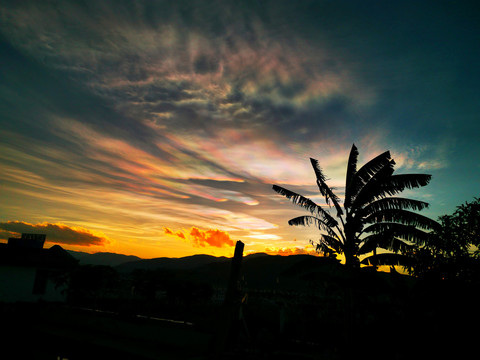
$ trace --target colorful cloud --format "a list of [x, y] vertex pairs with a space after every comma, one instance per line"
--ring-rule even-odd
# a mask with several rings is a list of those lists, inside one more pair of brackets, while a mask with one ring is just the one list
[[174, 233], [170, 228], [166, 227], [164, 227], [164, 232], [166, 235], [175, 236], [176, 236], [184, 240], [186, 240], [186, 238], [183, 232], [182, 231], [178, 231]]
[[270, 255], [290, 256], [291, 255], [310, 255], [319, 256], [319, 254], [312, 248], [314, 247], [307, 247], [303, 248], [295, 247], [290, 248], [284, 247], [286, 248], [265, 248], [264, 252]]
[[173, 231], [169, 228], [168, 227], [164, 227], [164, 233], [168, 235], [174, 235]]
[[88, 229], [80, 227], [72, 227], [64, 224], [56, 223], [46, 223], [33, 224], [21, 221], [8, 221], [0, 223], [0, 228], [9, 232], [17, 234], [26, 233], [40, 233], [46, 235], [46, 241], [59, 244], [63, 244], [79, 246], [103, 246], [110, 243], [109, 239], [104, 235], [100, 233], [94, 232]]
[[228, 233], [217, 229], [210, 229], [206, 231], [203, 231], [197, 228], [193, 227], [190, 232], [190, 234], [193, 238], [196, 245], [203, 247], [207, 245], [217, 247], [230, 246], [234, 246], [235, 244]]
[[[106, 0], [64, 1], [58, 3], [5, 1], [0, 3], [0, 76], [4, 106], [0, 106], [0, 166], [1, 170], [0, 221], [23, 218], [35, 223], [72, 223], [102, 231], [116, 241], [109, 250], [124, 249], [145, 256], [165, 256], [192, 252], [189, 242], [200, 247], [223, 243], [219, 234], [202, 231], [173, 231], [167, 245], [159, 240], [165, 232], [160, 224], [175, 224], [183, 229], [217, 229], [241, 235], [259, 249], [276, 245], [289, 248], [300, 229], [288, 227], [287, 220], [301, 213], [285, 199], [273, 194], [271, 183], [284, 185], [322, 203], [308, 159], [316, 157], [342, 198], [348, 152], [353, 141], [359, 146], [361, 164], [387, 149], [392, 151], [400, 171], [433, 173], [437, 188], [432, 193], [432, 217], [454, 209], [458, 202], [477, 195], [480, 167], [467, 154], [479, 153], [476, 91], [478, 54], [473, 48], [478, 23], [467, 6], [457, 2], [445, 7], [431, 1], [415, 7], [401, 1], [341, 6], [322, 1], [272, 1], [247, 3], [228, 0], [219, 2], [157, 1], [135, 1], [135, 6]], [[400, 21], [392, 21], [392, 14], [400, 14]]]
[[208, 246], [221, 248], [224, 247], [232, 247], [236, 244], [231, 238], [229, 233], [221, 230], [215, 229], [202, 230], [196, 227], [192, 227], [187, 233], [187, 235], [180, 231], [174, 232], [170, 228], [164, 227], [164, 232], [166, 235], [173, 236], [189, 241], [196, 247], [204, 247]]

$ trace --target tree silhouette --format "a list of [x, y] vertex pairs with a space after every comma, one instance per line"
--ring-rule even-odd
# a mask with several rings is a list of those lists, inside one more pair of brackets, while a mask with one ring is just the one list
[[407, 267], [407, 271], [411, 274], [420, 277], [426, 277], [444, 279], [461, 279], [469, 281], [480, 281], [480, 199], [474, 197], [474, 201], [467, 202], [457, 207], [456, 211], [451, 215], [444, 215], [439, 217], [440, 226], [435, 232], [431, 240], [422, 246], [415, 246], [411, 251], [412, 263]]
[[[345, 192], [345, 198], [342, 206], [340, 199], [327, 184], [327, 180], [317, 160], [310, 158], [316, 177], [316, 182], [320, 192], [335, 216], [308, 198], [280, 186], [273, 184], [273, 190], [289, 199], [295, 204], [307, 209], [312, 214], [297, 217], [288, 221], [289, 225], [315, 225], [323, 232], [318, 243], [315, 243], [317, 250], [325, 253], [344, 254], [347, 268], [359, 268], [360, 256], [367, 256], [361, 263], [372, 265], [402, 265], [407, 258], [401, 254], [416, 244], [422, 245], [429, 241], [432, 235], [428, 230], [436, 229], [439, 225], [435, 221], [415, 212], [428, 207], [428, 203], [417, 200], [393, 196], [407, 189], [417, 188], [428, 185], [432, 175], [422, 174], [406, 174], [394, 175], [394, 162], [388, 150], [374, 158], [357, 170], [358, 150], [353, 143], [347, 165]], [[389, 251], [377, 255], [379, 248]]]

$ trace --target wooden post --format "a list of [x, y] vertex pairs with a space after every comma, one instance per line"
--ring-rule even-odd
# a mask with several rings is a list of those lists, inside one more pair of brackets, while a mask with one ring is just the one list
[[235, 248], [234, 256], [232, 259], [230, 273], [227, 290], [224, 302], [224, 305], [228, 306], [234, 304], [238, 298], [239, 288], [239, 279], [242, 259], [243, 257], [244, 243], [237, 240]]
[[219, 324], [217, 331], [216, 342], [214, 346], [215, 352], [217, 356], [226, 351], [233, 351], [234, 349], [238, 334], [239, 329], [240, 317], [241, 295], [239, 286], [240, 272], [243, 255], [244, 243], [237, 240], [235, 248], [234, 257], [232, 258], [227, 290], [224, 301]]

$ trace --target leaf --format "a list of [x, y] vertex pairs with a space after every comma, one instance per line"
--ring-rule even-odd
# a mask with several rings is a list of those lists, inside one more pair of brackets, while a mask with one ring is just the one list
[[391, 237], [397, 237], [401, 239], [413, 242], [419, 245], [422, 245], [429, 241], [432, 238], [433, 234], [422, 231], [413, 226], [396, 223], [386, 222], [379, 223], [373, 224], [363, 230], [367, 233], [379, 234], [388, 238]]
[[333, 237], [337, 237], [337, 233], [331, 228], [337, 225], [336, 220], [332, 218], [335, 224], [329, 223], [325, 220], [318, 218], [314, 216], [304, 215], [306, 216], [300, 216], [289, 220], [288, 223], [291, 226], [309, 226], [315, 224], [317, 228], [327, 231], [329, 235]]
[[311, 163], [315, 173], [317, 181], [318, 180], [320, 180], [324, 182], [326, 181], [326, 176], [324, 175], [322, 170], [317, 159], [310, 158]]
[[[357, 171], [357, 165], [359, 152], [355, 145], [353, 143], [350, 153], [347, 165], [346, 184], [346, 189], [351, 189], [350, 186], [351, 183], [353, 178]], [[345, 206], [349, 206], [351, 202], [351, 191], [347, 191], [345, 195]]]
[[319, 252], [321, 252], [325, 254], [338, 254], [338, 252], [334, 249], [330, 247], [326, 244], [323, 242], [316, 243], [312, 241], [309, 242], [314, 246], [316, 251]]
[[282, 187], [277, 185], [273, 185], [273, 190], [291, 200], [295, 204], [304, 208], [314, 214], [318, 213], [320, 208], [320, 211], [325, 211], [321, 207], [311, 200], [301, 195]]
[[295, 204], [300, 206], [308, 210], [314, 215], [318, 216], [324, 221], [327, 226], [333, 227], [338, 225], [338, 223], [328, 212], [311, 200], [301, 195], [279, 186], [273, 184], [273, 190], [291, 200]]
[[412, 249], [417, 247], [416, 245], [408, 243], [403, 240], [396, 237], [392, 238], [382, 242], [380, 242], [379, 247], [396, 253], [398, 252], [405, 253], [411, 251]]
[[386, 151], [368, 162], [361, 167], [355, 174], [352, 178], [346, 185], [346, 197], [349, 201], [348, 206], [350, 206], [354, 199], [371, 178], [379, 171], [393, 161], [390, 156], [390, 152]]
[[398, 252], [398, 251], [403, 252], [411, 250], [415, 245], [408, 244], [403, 240], [396, 237], [391, 236], [387, 236], [379, 234], [373, 234], [368, 236], [363, 239], [363, 243], [358, 250], [358, 254], [361, 255], [369, 253], [379, 248], [391, 251]]
[[378, 248], [378, 244], [379, 242], [382, 238], [382, 236], [377, 234], [372, 234], [362, 239], [362, 246], [361, 244], [358, 251], [358, 255], [361, 255], [366, 254], [372, 252], [376, 249]]
[[363, 209], [362, 212], [363, 215], [369, 215], [375, 212], [383, 210], [398, 209], [407, 209], [420, 211], [426, 208], [430, 205], [426, 202], [421, 201], [412, 199], [397, 197], [386, 197], [372, 202]]
[[412, 265], [413, 261], [410, 257], [400, 254], [386, 253], [383, 253], [375, 255], [362, 259], [360, 263], [364, 265], [377, 266], [385, 265], [388, 266], [408, 266]]
[[317, 184], [320, 192], [325, 198], [327, 204], [330, 204], [330, 200], [332, 201], [337, 212], [337, 216], [339, 217], [343, 215], [343, 211], [340, 205], [340, 199], [335, 195], [330, 187], [326, 183], [326, 178], [322, 171], [317, 159], [310, 158], [312, 166], [315, 172], [317, 180]]
[[369, 161], [360, 168], [357, 172], [355, 178], [361, 181], [365, 184], [372, 177], [382, 168], [390, 163], [392, 159], [389, 151], [386, 151]]
[[330, 248], [334, 250], [339, 254], [343, 252], [343, 245], [341, 241], [338, 238], [323, 234], [321, 234], [321, 239], [320, 241], [327, 245]]
[[436, 230], [440, 229], [440, 224], [437, 222], [425, 216], [407, 210], [399, 209], [390, 209], [386, 210], [381, 210], [371, 214], [364, 219], [364, 224], [370, 224], [382, 222], [393, 222], [400, 223], [406, 225], [410, 225], [414, 226], [418, 228]]
[[391, 176], [388, 180], [381, 184], [386, 190], [391, 188], [395, 191], [402, 191], [405, 189], [411, 189], [421, 187], [428, 185], [430, 181], [432, 176], [428, 174], [403, 174], [399, 175], [395, 175]]
[[359, 207], [385, 197], [395, 195], [407, 189], [411, 189], [428, 185], [432, 175], [422, 174], [403, 174], [401, 175], [393, 175], [384, 177], [377, 183], [373, 183], [364, 189], [362, 189], [362, 192], [355, 201], [354, 207]]
[[355, 144], [353, 144], [350, 152], [347, 164], [346, 187], [347, 186], [348, 186], [352, 180], [353, 176], [356, 174], [357, 168], [357, 164], [358, 160], [359, 152]]
[[371, 197], [370, 194], [380, 191], [381, 184], [391, 177], [394, 171], [394, 166], [395, 162], [393, 160], [389, 160], [389, 163], [384, 166], [377, 171], [363, 186], [352, 199], [352, 211], [355, 211], [363, 206], [370, 201]]

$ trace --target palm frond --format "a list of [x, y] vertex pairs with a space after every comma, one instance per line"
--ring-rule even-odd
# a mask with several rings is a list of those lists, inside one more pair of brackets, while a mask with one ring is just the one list
[[372, 224], [382, 222], [393, 222], [408, 225], [414, 226], [418, 228], [429, 230], [434, 230], [440, 228], [440, 224], [437, 222], [427, 217], [411, 211], [400, 209], [390, 209], [386, 210], [382, 210], [375, 212], [364, 218], [364, 224]]
[[430, 205], [426, 202], [421, 201], [412, 199], [397, 197], [387, 197], [372, 202], [368, 205], [362, 210], [362, 215], [367, 216], [378, 211], [396, 209], [403, 209], [420, 211], [426, 208]]
[[363, 265], [378, 266], [384, 265], [389, 266], [408, 266], [412, 265], [412, 259], [405, 255], [389, 253], [383, 253], [364, 258], [360, 263]]
[[399, 238], [393, 236], [389, 236], [378, 234], [373, 234], [368, 236], [363, 239], [363, 244], [359, 247], [358, 254], [361, 255], [369, 253], [379, 248], [395, 252], [403, 252], [411, 250], [414, 245], [410, 244]]
[[277, 185], [273, 185], [273, 190], [282, 195], [293, 202], [293, 203], [306, 209], [313, 214], [319, 213], [319, 209], [321, 211], [325, 211], [321, 207], [311, 200], [299, 194], [287, 189]]
[[357, 207], [363, 206], [363, 204], [368, 204], [376, 200], [384, 198], [388, 196], [393, 196], [407, 189], [411, 189], [424, 186], [428, 184], [431, 178], [431, 175], [423, 174], [403, 174], [399, 175], [392, 175], [383, 177], [382, 179], [375, 183], [370, 183], [364, 188], [356, 199], [354, 206]]
[[324, 253], [325, 254], [334, 254], [338, 252], [334, 249], [330, 247], [325, 243], [323, 242], [319, 242], [317, 243], [311, 240], [310, 241], [311, 245], [314, 246], [315, 250], [315, 251]]
[[[290, 219], [287, 223], [291, 226], [306, 226], [315, 225], [318, 229], [326, 231], [328, 235], [333, 237], [337, 237], [337, 235], [333, 229], [337, 224], [331, 224], [326, 220], [321, 219], [317, 217], [308, 215], [304, 215]], [[331, 218], [335, 221], [336, 223], [335, 219]]]
[[387, 237], [385, 238], [397, 237], [404, 240], [413, 242], [419, 245], [423, 245], [431, 239], [433, 235], [432, 233], [425, 232], [413, 226], [396, 223], [391, 223], [383, 222], [373, 224], [364, 229], [364, 233], [370, 233], [377, 234]]
[[379, 248], [395, 252], [405, 253], [410, 251], [417, 246], [409, 243], [408, 243], [402, 239], [396, 237], [392, 237], [394, 238], [387, 239], [379, 244]]
[[378, 234], [372, 234], [362, 239], [362, 243], [359, 247], [358, 253], [359, 255], [363, 255], [372, 252], [379, 247], [378, 244], [381, 240], [382, 236]]
[[352, 197], [352, 192], [353, 188], [351, 185], [354, 177], [357, 171], [357, 165], [359, 152], [354, 143], [350, 152], [347, 167], [345, 194], [345, 207], [349, 207], [351, 203]]
[[389, 164], [392, 159], [389, 150], [383, 153], [372, 159], [365, 164], [357, 171], [356, 175], [356, 179], [364, 183], [365, 184], [372, 177], [381, 169], [386, 165]]
[[357, 171], [357, 167], [358, 157], [359, 153], [357, 147], [353, 143], [349, 156], [347, 165], [346, 184], [347, 189], [351, 182], [353, 177], [356, 173]]
[[339, 254], [343, 252], [343, 243], [336, 237], [328, 236], [330, 235], [321, 234], [321, 239], [320, 241], [325, 244], [330, 248], [334, 250], [335, 250], [335, 252]]
[[389, 164], [385, 166], [378, 170], [376, 174], [371, 177], [368, 181], [359, 191], [352, 199], [352, 206], [353, 212], [363, 207], [366, 202], [366, 199], [370, 199], [370, 194], [378, 191], [379, 184], [384, 183], [387, 179], [391, 177], [394, 171], [394, 166], [395, 162], [392, 160], [390, 160]]
[[386, 151], [371, 160], [365, 164], [356, 172], [352, 178], [346, 185], [346, 199], [348, 199], [348, 203], [347, 206], [349, 206], [353, 200], [372, 177], [380, 170], [389, 164], [392, 160], [390, 156], [390, 152]]
[[273, 184], [273, 190], [291, 200], [295, 204], [300, 206], [308, 210], [314, 215], [318, 216], [323, 220], [328, 227], [333, 227], [338, 225], [337, 219], [336, 221], [329, 212], [325, 210], [320, 206], [311, 200], [301, 195], [279, 186]]
[[323, 171], [319, 164], [318, 160], [311, 158], [310, 159], [311, 163], [315, 173], [317, 181], [318, 180], [322, 180], [320, 181], [326, 182], [327, 178], [326, 177], [323, 173]]
[[[388, 180], [381, 184], [380, 185], [386, 190], [390, 190], [396, 193], [400, 192], [406, 189], [410, 189], [422, 187], [428, 185], [430, 181], [432, 176], [428, 174], [401, 174], [391, 176]], [[390, 194], [388, 195], [394, 195], [394, 193]]]
[[320, 193], [324, 196], [327, 203], [329, 205], [331, 200], [337, 212], [337, 216], [339, 217], [343, 215], [343, 211], [340, 205], [340, 199], [335, 195], [330, 187], [326, 183], [326, 178], [317, 160], [312, 158], [310, 158], [312, 166], [315, 172], [317, 180], [317, 183]]

